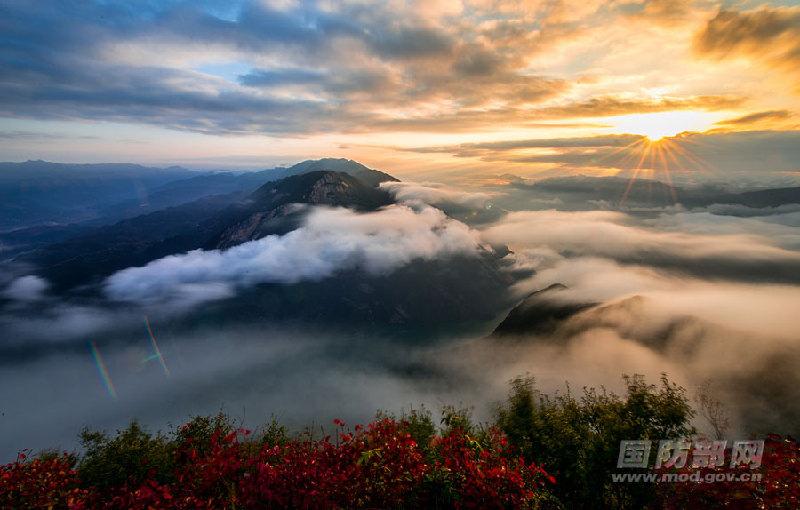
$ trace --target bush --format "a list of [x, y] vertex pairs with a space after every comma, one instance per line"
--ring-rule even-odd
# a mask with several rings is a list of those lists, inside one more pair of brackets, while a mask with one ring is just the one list
[[291, 439], [274, 420], [259, 437], [252, 437], [249, 431], [234, 429], [226, 417], [197, 417], [177, 429], [171, 438], [161, 434], [151, 435], [135, 423], [111, 437], [101, 433], [83, 431], [86, 453], [75, 469], [75, 458], [64, 456], [28, 461], [24, 458], [0, 468], [0, 505], [4, 508], [138, 509], [303, 508], [536, 508], [543, 499], [549, 476], [538, 465], [524, 461], [510, 449], [504, 436], [498, 429], [486, 429], [480, 441], [465, 431], [473, 430], [467, 419], [437, 435], [430, 414], [419, 410], [399, 419], [382, 416], [366, 426], [350, 430], [337, 419], [335, 435], [316, 439], [307, 434]]
[[662, 376], [660, 387], [647, 384], [641, 376], [625, 377], [626, 391], [624, 398], [601, 389], [585, 388], [579, 399], [569, 393], [552, 397], [541, 394], [536, 390], [533, 378], [519, 378], [512, 381], [508, 401], [497, 409], [497, 424], [527, 461], [535, 459], [559, 480], [553, 491], [567, 508], [642, 508], [655, 499], [654, 487], [644, 484], [613, 484], [609, 474], [616, 466], [620, 441], [630, 439], [656, 439], [685, 437], [694, 432], [689, 423], [693, 413], [684, 389], [669, 382], [666, 376]]
[[105, 488], [129, 484], [138, 485], [147, 480], [153, 480], [159, 483], [167, 483], [174, 480], [175, 456], [175, 443], [162, 434], [151, 435], [134, 420], [126, 429], [117, 432], [116, 436], [112, 438], [102, 432], [84, 430], [81, 434], [81, 441], [85, 449], [85, 453], [78, 466], [78, 471], [84, 485], [101, 488]]
[[79, 479], [75, 467], [75, 458], [67, 454], [57, 455], [49, 454], [40, 458], [28, 459], [26, 455], [21, 453], [15, 462], [0, 467], [0, 508], [9, 509], [75, 508], [86, 495], [79, 487]]
[[[81, 457], [50, 451], [31, 459], [21, 454], [16, 461], [0, 467], [0, 508], [105, 509], [133, 509], [424, 508], [447, 509], [488, 508], [661, 508], [669, 510], [702, 506], [732, 508], [800, 508], [800, 447], [794, 439], [768, 436], [761, 470], [763, 482], [612, 484], [610, 473], [615, 470], [620, 439], [675, 439], [695, 433], [688, 423], [693, 414], [683, 389], [663, 378], [657, 387], [636, 376], [627, 378], [624, 396], [585, 388], [579, 398], [569, 393], [549, 397], [538, 392], [531, 378], [514, 379], [507, 402], [498, 407], [495, 425], [475, 425], [468, 408], [444, 407], [439, 428], [425, 407], [396, 417], [381, 412], [371, 424], [350, 428], [336, 419], [333, 435], [320, 437], [307, 433], [292, 437], [275, 419], [257, 433], [237, 428], [226, 416], [196, 417], [168, 434], [150, 434], [135, 423], [111, 436], [85, 430], [82, 435], [85, 451]], [[711, 475], [721, 470], [705, 469]]]

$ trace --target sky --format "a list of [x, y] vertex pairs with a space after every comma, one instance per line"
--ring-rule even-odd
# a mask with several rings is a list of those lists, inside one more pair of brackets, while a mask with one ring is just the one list
[[373, 2], [276, 0], [5, 1], [0, 9], [0, 161], [39, 159], [68, 162], [127, 162], [183, 165], [195, 168], [242, 169], [264, 168], [324, 156], [351, 158], [407, 179], [472, 182], [509, 172], [519, 175], [650, 173], [665, 180], [672, 173], [706, 173], [725, 180], [743, 176], [768, 182], [800, 176], [800, 7], [796, 1], [630, 0], [419, 0]]

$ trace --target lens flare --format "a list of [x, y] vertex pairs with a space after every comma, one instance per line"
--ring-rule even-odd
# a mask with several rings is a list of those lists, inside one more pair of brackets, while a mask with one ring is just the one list
[[700, 171], [709, 170], [708, 165], [686, 148], [687, 144], [694, 143], [689, 137], [669, 137], [654, 141], [648, 138], [644, 137], [622, 149], [629, 151], [623, 160], [624, 165], [638, 157], [626, 188], [619, 202], [619, 206], [624, 206], [633, 187], [640, 174], [644, 171], [652, 172], [653, 176], [657, 176], [668, 186], [673, 205], [677, 203], [678, 199], [676, 190], [673, 184], [672, 172], [683, 168], [692, 167]]
[[144, 361], [149, 361], [156, 358], [159, 362], [166, 376], [168, 377], [170, 376], [170, 372], [166, 364], [163, 356], [161, 352], [152, 329], [151, 325], [147, 316], [145, 316], [144, 319], [146, 328], [150, 339], [154, 354], [144, 359]]
[[90, 341], [89, 344], [90, 350], [102, 382], [104, 385], [106, 390], [111, 397], [116, 400], [118, 398], [116, 390], [106, 365], [94, 341]]

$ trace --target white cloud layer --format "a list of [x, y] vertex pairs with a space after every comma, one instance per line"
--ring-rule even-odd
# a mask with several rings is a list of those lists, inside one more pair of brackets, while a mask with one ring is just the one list
[[303, 226], [283, 236], [274, 235], [239, 245], [227, 250], [197, 250], [156, 260], [143, 267], [128, 268], [111, 275], [105, 283], [105, 291], [112, 299], [124, 301], [155, 302], [163, 300], [200, 301], [225, 297], [232, 294], [236, 286], [248, 286], [266, 282], [291, 283], [307, 280], [318, 280], [332, 275], [337, 271], [358, 267], [375, 274], [389, 272], [416, 259], [432, 259], [456, 253], [474, 253], [479, 243], [478, 234], [462, 223], [449, 218], [439, 210], [425, 206], [415, 209], [402, 205], [394, 205], [378, 211], [362, 214], [345, 209], [315, 208], [310, 211]]
[[471, 209], [482, 209], [489, 205], [491, 197], [490, 193], [465, 191], [438, 183], [399, 181], [389, 181], [381, 183], [381, 187], [392, 193], [400, 201], [410, 201], [417, 200], [433, 206], [454, 205]]

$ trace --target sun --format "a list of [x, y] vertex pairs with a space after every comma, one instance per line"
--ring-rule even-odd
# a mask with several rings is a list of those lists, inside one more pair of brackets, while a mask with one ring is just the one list
[[711, 128], [715, 122], [719, 120], [719, 114], [702, 111], [682, 110], [651, 113], [633, 114], [608, 118], [609, 122], [617, 131], [645, 136], [651, 141], [656, 141], [688, 131], [697, 132], [705, 131]]

